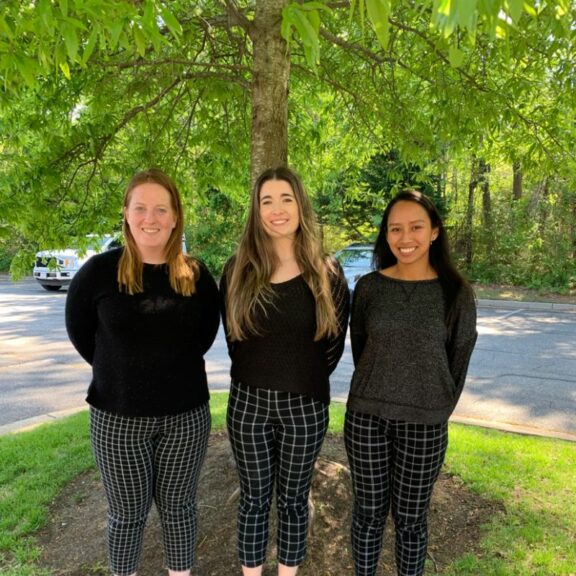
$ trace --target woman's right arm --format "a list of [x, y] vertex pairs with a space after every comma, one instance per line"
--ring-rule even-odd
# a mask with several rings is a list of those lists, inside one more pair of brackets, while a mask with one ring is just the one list
[[350, 334], [352, 353], [355, 368], [357, 366], [367, 341], [367, 336], [365, 324], [365, 316], [364, 312], [366, 303], [366, 291], [364, 287], [364, 283], [361, 279], [357, 284], [352, 297], [350, 328]]
[[65, 323], [69, 338], [73, 345], [79, 353], [89, 364], [93, 362], [97, 321], [97, 314], [94, 299], [94, 286], [96, 281], [91, 261], [88, 261], [75, 275], [68, 289], [65, 310]]

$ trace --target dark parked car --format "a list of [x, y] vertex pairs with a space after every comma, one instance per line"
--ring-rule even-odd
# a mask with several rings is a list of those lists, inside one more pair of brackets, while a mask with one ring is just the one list
[[372, 271], [372, 260], [374, 248], [372, 244], [354, 243], [338, 251], [335, 255], [342, 267], [351, 293], [352, 293], [359, 278], [364, 275]]

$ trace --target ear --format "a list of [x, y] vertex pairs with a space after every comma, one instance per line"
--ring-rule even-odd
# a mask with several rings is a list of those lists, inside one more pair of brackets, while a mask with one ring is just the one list
[[439, 234], [439, 230], [438, 228], [434, 228], [432, 231], [432, 235], [431, 238], [432, 242], [436, 240], [437, 239]]

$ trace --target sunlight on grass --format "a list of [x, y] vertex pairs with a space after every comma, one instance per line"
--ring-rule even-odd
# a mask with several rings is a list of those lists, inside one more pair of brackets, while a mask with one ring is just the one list
[[[505, 512], [494, 516], [483, 532], [481, 558], [466, 554], [442, 573], [447, 576], [570, 576], [576, 565], [574, 538], [576, 531], [576, 503], [573, 490], [576, 473], [576, 444], [557, 440], [514, 435], [491, 430], [450, 424], [450, 444], [446, 465], [450, 472], [460, 477], [470, 489], [485, 498], [502, 502]], [[89, 443], [87, 411], [29, 431], [0, 437], [0, 573], [4, 576], [49, 576], [49, 572], [36, 565], [39, 550], [32, 534], [46, 522], [48, 506], [66, 483], [94, 465]], [[210, 398], [214, 430], [224, 430], [228, 394], [214, 392]], [[332, 403], [330, 411], [330, 433], [340, 434], [343, 428], [345, 404]]]
[[469, 488], [487, 498], [500, 501], [505, 505], [506, 513], [495, 517], [485, 532], [483, 544], [487, 556], [481, 559], [464, 558], [455, 563], [449, 574], [467, 575], [508, 576], [542, 575], [567, 576], [574, 573], [576, 562], [576, 550], [573, 537], [576, 532], [576, 502], [574, 498], [574, 479], [576, 475], [576, 444], [565, 441], [516, 435], [489, 430], [451, 424], [451, 441], [446, 466], [464, 481]]

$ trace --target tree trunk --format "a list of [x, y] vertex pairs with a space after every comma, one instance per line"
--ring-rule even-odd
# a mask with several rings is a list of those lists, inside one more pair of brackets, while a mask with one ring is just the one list
[[471, 268], [473, 260], [473, 251], [472, 232], [473, 224], [474, 202], [474, 197], [475, 191], [478, 185], [478, 180], [479, 176], [478, 171], [478, 160], [474, 154], [471, 159], [471, 174], [468, 189], [468, 200], [466, 213], [465, 236], [464, 242], [465, 246], [465, 260], [467, 269]]
[[513, 161], [513, 199], [516, 201], [522, 198], [523, 194], [523, 174], [521, 166], [518, 161]]
[[268, 168], [286, 164], [288, 155], [288, 87], [290, 71], [290, 54], [288, 46], [281, 35], [282, 10], [289, 0], [257, 0], [253, 25], [251, 32], [253, 44], [252, 111], [251, 142], [251, 181], [253, 182], [262, 171]]

